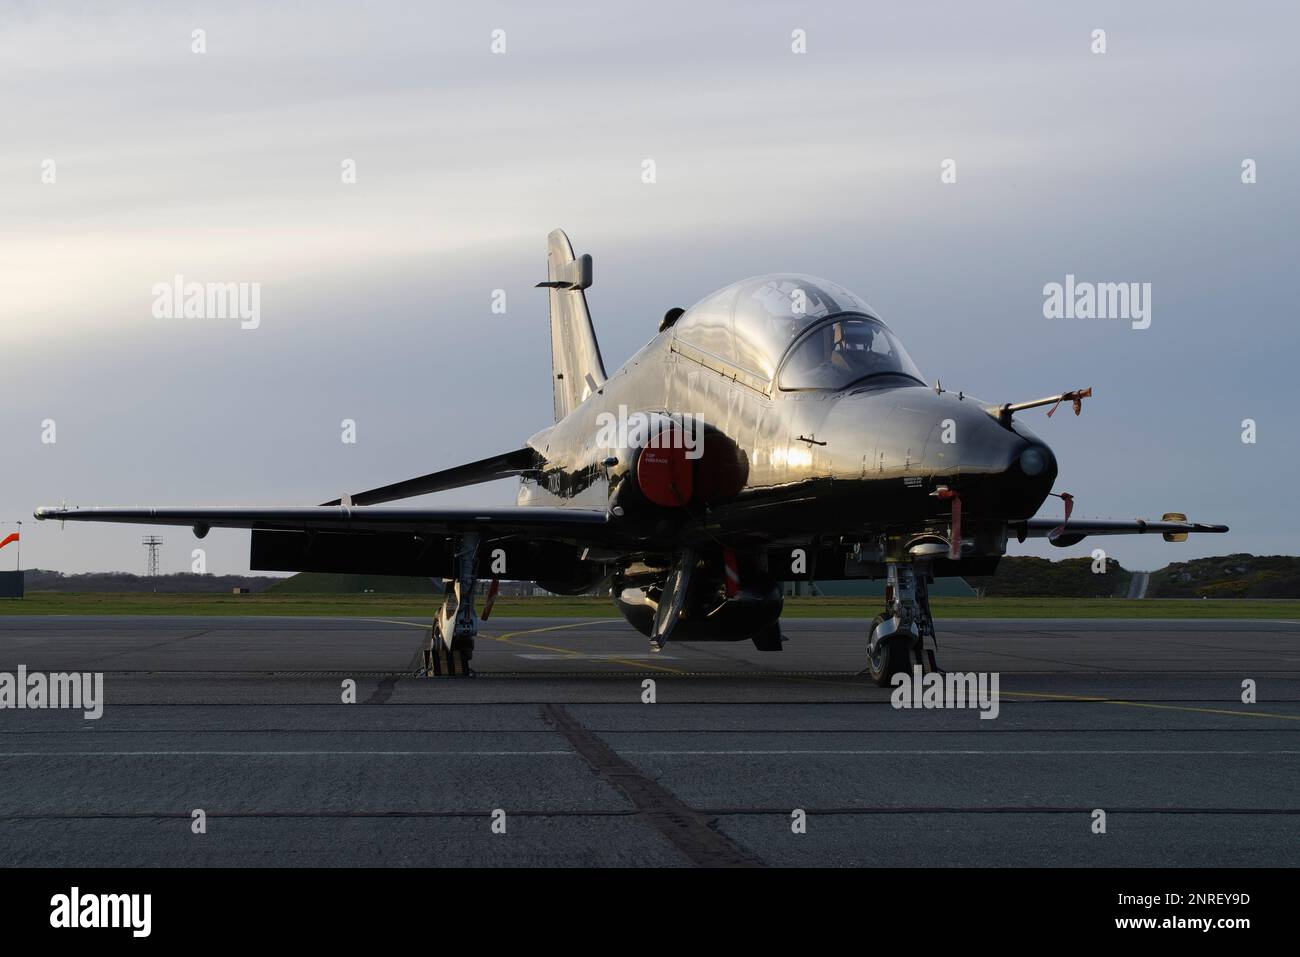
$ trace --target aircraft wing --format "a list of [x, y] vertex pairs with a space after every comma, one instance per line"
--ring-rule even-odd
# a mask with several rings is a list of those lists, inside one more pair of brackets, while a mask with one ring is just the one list
[[512, 506], [496, 508], [381, 508], [334, 505], [305, 507], [218, 507], [196, 508], [142, 507], [77, 508], [46, 507], [35, 510], [37, 520], [82, 521], [159, 525], [192, 526], [200, 536], [213, 527], [264, 530], [334, 532], [387, 532], [437, 534], [471, 531], [500, 535], [521, 534], [579, 542], [603, 543], [608, 537], [609, 513], [599, 509]]
[[1014, 535], [1021, 541], [1028, 537], [1046, 537], [1055, 545], [1063, 547], [1075, 544], [1089, 536], [1161, 533], [1167, 541], [1184, 541], [1189, 533], [1226, 533], [1229, 529], [1227, 525], [1191, 522], [1184, 520], [1171, 520], [1151, 521], [1136, 519], [1131, 521], [1111, 520], [1071, 519], [1066, 522], [1056, 519], [1033, 519], [1011, 522], [1009, 526], [1010, 533]]

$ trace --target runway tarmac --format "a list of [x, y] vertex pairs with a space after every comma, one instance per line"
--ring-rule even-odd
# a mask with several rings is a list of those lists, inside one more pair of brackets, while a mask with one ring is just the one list
[[[1001, 698], [998, 718], [983, 721], [976, 710], [900, 710], [862, 677], [865, 624], [847, 619], [788, 619], [785, 651], [765, 654], [744, 643], [672, 645], [657, 657], [622, 620], [515, 618], [484, 623], [471, 680], [411, 677], [423, 640], [423, 624], [406, 618], [0, 617], [0, 671], [102, 671], [106, 703], [101, 720], [84, 720], [80, 711], [0, 710], [0, 863], [8, 865], [608, 865], [857, 866], [1056, 865], [1242, 866], [1300, 863], [1300, 623], [1263, 621], [941, 620], [940, 664], [950, 671], [998, 672]], [[1257, 702], [1241, 702], [1243, 679], [1257, 682]], [[1093, 833], [1095, 809], [1105, 810], [1106, 833]], [[806, 813], [806, 833], [791, 829], [796, 808]], [[356, 683], [356, 704], [342, 702], [346, 680]], [[654, 680], [655, 704], [642, 703], [645, 680]], [[206, 833], [193, 833], [194, 810], [206, 815]]]

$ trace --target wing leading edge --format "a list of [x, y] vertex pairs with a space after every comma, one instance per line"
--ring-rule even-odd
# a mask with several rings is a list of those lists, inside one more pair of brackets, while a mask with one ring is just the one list
[[440, 534], [468, 531], [488, 531], [501, 534], [531, 534], [563, 539], [603, 542], [610, 519], [604, 510], [514, 506], [495, 508], [381, 508], [331, 505], [303, 507], [217, 507], [195, 508], [145, 507], [76, 508], [40, 507], [34, 513], [38, 520], [79, 521], [184, 526], [192, 526], [201, 537], [209, 528], [337, 532], [402, 532]]

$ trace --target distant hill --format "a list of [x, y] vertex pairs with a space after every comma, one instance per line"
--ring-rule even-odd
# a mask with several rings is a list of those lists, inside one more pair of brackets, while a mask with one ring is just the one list
[[248, 588], [252, 592], [262, 591], [283, 579], [272, 577], [181, 573], [159, 576], [154, 578], [123, 572], [102, 572], [69, 574], [43, 569], [27, 569], [24, 578], [26, 590], [74, 593], [128, 593], [143, 592], [188, 593], [229, 592], [238, 587]]
[[[817, 581], [815, 594], [834, 597], [884, 597], [885, 580], [868, 580], [850, 579], [833, 581]], [[969, 584], [959, 577], [939, 577], [929, 587], [929, 596], [934, 597], [973, 597], [975, 593]], [[787, 594], [791, 593], [789, 587], [790, 583], [786, 583]], [[802, 593], [807, 594], [806, 585]]]
[[1124, 597], [1127, 593], [1132, 574], [1115, 559], [1106, 559], [1106, 573], [1094, 573], [1092, 558], [1073, 558], [1056, 561], [1032, 556], [1003, 557], [994, 576], [971, 576], [966, 578], [967, 583], [981, 595], [991, 597]]
[[266, 591], [276, 594], [359, 594], [363, 593], [390, 594], [441, 594], [442, 590], [431, 578], [323, 573], [300, 573], [289, 578], [279, 580]]
[[1243, 553], [1171, 564], [1152, 574], [1147, 597], [1174, 598], [1178, 597], [1237, 598], [1300, 598], [1300, 556], [1255, 556]]
[[264, 592], [279, 594], [359, 594], [369, 592], [381, 594], [441, 594], [441, 588], [428, 578], [307, 573], [301, 573], [288, 578], [275, 577], [176, 573], [155, 578], [123, 572], [65, 574], [51, 570], [29, 569], [25, 573], [25, 587], [28, 592], [45, 591], [76, 593], [133, 593], [144, 592], [175, 593], [228, 593], [237, 588], [248, 588], [251, 593]]
[[[305, 573], [286, 578], [262, 576], [175, 574], [150, 577], [121, 572], [67, 574], [43, 569], [26, 570], [26, 590], [72, 593], [228, 593], [236, 587], [278, 594], [441, 594], [441, 585], [428, 578]], [[1151, 573], [1146, 598], [1300, 598], [1300, 557], [1234, 554], [1175, 563]], [[1106, 574], [1093, 574], [1091, 558], [1074, 558], [1057, 561], [1027, 556], [1003, 557], [994, 576], [971, 576], [965, 581], [980, 594], [991, 597], [1125, 597], [1133, 573], [1109, 558]], [[818, 588], [827, 594], [878, 594], [882, 582], [822, 582]], [[961, 594], [960, 580], [953, 580], [944, 588], [936, 581], [935, 595]], [[530, 593], [530, 587], [503, 582], [501, 594]]]

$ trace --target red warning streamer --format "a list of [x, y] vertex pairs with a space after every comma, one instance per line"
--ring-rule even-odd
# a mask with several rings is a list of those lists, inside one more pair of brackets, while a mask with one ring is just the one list
[[1071, 401], [1075, 415], [1077, 416], [1081, 415], [1082, 399], [1092, 396], [1092, 389], [1088, 388], [1062, 394], [1046, 415], [1050, 418], [1058, 408], [1062, 401]]
[[725, 577], [725, 593], [728, 598], [734, 597], [740, 593], [740, 579], [735, 549], [725, 548], [723, 554]]
[[1069, 492], [1049, 493], [1056, 497], [1061, 498], [1064, 504], [1064, 518], [1061, 524], [1052, 530], [1048, 536], [1049, 540], [1055, 539], [1065, 531], [1072, 512], [1074, 497]]
[[499, 590], [500, 581], [499, 577], [494, 577], [491, 581], [480, 620], [485, 621], [489, 619], [491, 612]]

